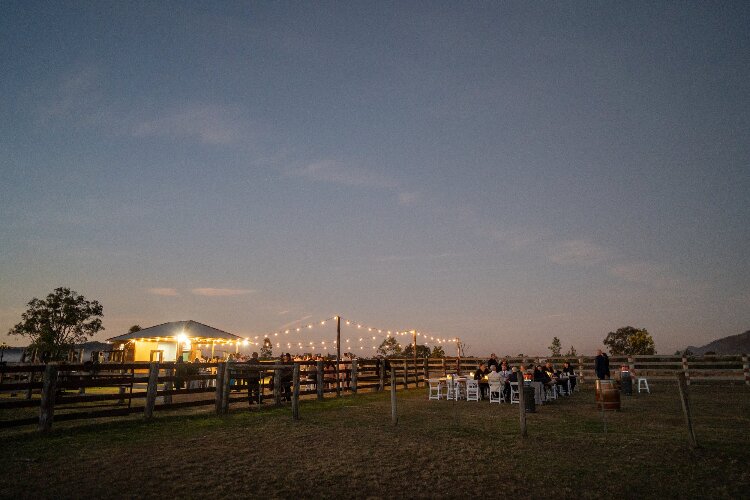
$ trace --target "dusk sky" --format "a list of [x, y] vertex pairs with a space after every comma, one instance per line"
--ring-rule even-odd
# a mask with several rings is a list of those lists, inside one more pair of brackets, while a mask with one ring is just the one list
[[[243, 336], [255, 336], [337, 315], [383, 329], [417, 329], [435, 337], [460, 337], [470, 354], [545, 354], [553, 336], [587, 354], [598, 348], [607, 332], [628, 325], [649, 329], [660, 354], [750, 330], [750, 2], [42, 2], [2, 0], [0, 14], [0, 340], [19, 346], [24, 340], [4, 335], [20, 318], [28, 301], [63, 285], [103, 304], [105, 330], [95, 337], [101, 340], [126, 332], [129, 327], [192, 319]], [[329, 327], [289, 335], [293, 343], [334, 339], [335, 330]], [[341, 335], [360, 336], [348, 326]]]

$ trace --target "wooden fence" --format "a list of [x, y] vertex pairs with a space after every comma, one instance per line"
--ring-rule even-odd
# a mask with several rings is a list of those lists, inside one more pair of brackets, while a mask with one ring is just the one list
[[[675, 381], [678, 374], [684, 373], [688, 385], [697, 382], [736, 382], [750, 385], [750, 365], [747, 354], [731, 356], [712, 356], [692, 357], [651, 355], [633, 356], [613, 356], [609, 357], [611, 376], [617, 379], [624, 366], [634, 376], [657, 380]], [[594, 371], [595, 356], [557, 357], [507, 357], [500, 360], [507, 360], [509, 366], [551, 363], [557, 368], [561, 368], [566, 360], [574, 367], [580, 382], [592, 381], [596, 378]], [[427, 360], [426, 372], [428, 376], [444, 375], [448, 373], [466, 373], [476, 370], [480, 362], [486, 362], [486, 359], [472, 358], [438, 358]]]
[[160, 363], [138, 362], [133, 363], [21, 364], [0, 366], [0, 428], [38, 424], [41, 430], [48, 430], [54, 422], [122, 416], [140, 413], [149, 420], [155, 412], [214, 405], [218, 414], [226, 413], [231, 403], [249, 402], [249, 385], [257, 383], [261, 396], [281, 406], [287, 388], [296, 398], [308, 396], [322, 399], [333, 394], [355, 394], [359, 391], [381, 391], [390, 384], [390, 366], [394, 367], [399, 389], [424, 385], [424, 365], [421, 359], [416, 366], [412, 360], [360, 360], [342, 361], [337, 368], [335, 363], [319, 361], [304, 361], [285, 366], [264, 361], [259, 364], [225, 362], [213, 363]]
[[[219, 414], [226, 413], [231, 403], [248, 403], [248, 386], [257, 381], [261, 395], [279, 406], [286, 395], [293, 394], [292, 414], [298, 411], [298, 397], [323, 399], [328, 395], [355, 394], [359, 391], [381, 391], [391, 386], [391, 367], [396, 388], [421, 387], [427, 378], [453, 373], [468, 373], [475, 370], [483, 358], [428, 358], [424, 359], [363, 359], [341, 362], [337, 368], [335, 363], [320, 361], [304, 361], [285, 366], [264, 361], [260, 364], [238, 363], [136, 363], [16, 364], [0, 365], [0, 428], [37, 424], [41, 430], [48, 430], [54, 422], [141, 414], [148, 420], [157, 412], [213, 405]], [[613, 357], [609, 359], [612, 375], [616, 379], [622, 367], [627, 367], [633, 376], [675, 381], [677, 374], [683, 373], [687, 383], [704, 382], [735, 382], [750, 385], [750, 366], [747, 355], [691, 357], [657, 356]], [[572, 358], [524, 357], [505, 358], [511, 366], [543, 363], [549, 361], [559, 368], [564, 361], [571, 361], [582, 384], [594, 379], [594, 356]]]

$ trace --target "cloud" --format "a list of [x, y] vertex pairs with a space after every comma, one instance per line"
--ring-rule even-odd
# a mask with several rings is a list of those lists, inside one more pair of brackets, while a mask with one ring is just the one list
[[234, 143], [247, 135], [248, 129], [247, 123], [239, 117], [238, 113], [232, 111], [224, 107], [212, 105], [192, 105], [166, 113], [154, 119], [140, 122], [133, 127], [132, 134], [137, 137], [165, 137], [173, 139], [190, 138], [196, 138], [205, 144], [224, 145]]
[[402, 192], [398, 194], [399, 200], [399, 204], [407, 206], [412, 206], [418, 204], [422, 199], [422, 194], [418, 192]]
[[195, 288], [191, 290], [192, 294], [201, 296], [220, 297], [234, 296], [245, 295], [255, 293], [255, 290], [249, 289], [242, 289], [220, 288]]
[[539, 232], [520, 229], [504, 229], [500, 230], [491, 230], [489, 233], [490, 238], [495, 241], [504, 245], [506, 245], [512, 249], [522, 249], [539, 242], [543, 239], [543, 235]]
[[149, 288], [147, 291], [149, 294], [161, 296], [179, 296], [178, 291], [174, 288]]
[[614, 276], [629, 282], [642, 284], [657, 288], [672, 288], [678, 285], [679, 281], [673, 277], [660, 267], [654, 264], [643, 262], [616, 265], [609, 269], [610, 274]]
[[342, 163], [334, 160], [325, 160], [311, 163], [304, 167], [287, 172], [289, 176], [301, 177], [320, 182], [326, 182], [353, 186], [376, 187], [380, 188], [393, 189], [397, 188], [397, 183], [393, 180], [376, 172]]
[[377, 258], [376, 261], [380, 263], [391, 263], [412, 261], [419, 260], [427, 260], [442, 259], [454, 257], [458, 257], [460, 255], [454, 253], [444, 252], [445, 253], [418, 255], [390, 255]]
[[46, 90], [48, 94], [40, 99], [41, 104], [37, 109], [38, 116], [45, 123], [52, 119], [72, 119], [76, 118], [90, 121], [101, 113], [102, 106], [101, 75], [100, 71], [92, 66], [84, 66], [75, 69], [62, 76], [54, 89]]
[[610, 253], [607, 249], [586, 240], [568, 240], [560, 243], [554, 246], [550, 251], [548, 255], [551, 260], [556, 263], [566, 265], [572, 264], [575, 265], [589, 265], [601, 262], [611, 257]]

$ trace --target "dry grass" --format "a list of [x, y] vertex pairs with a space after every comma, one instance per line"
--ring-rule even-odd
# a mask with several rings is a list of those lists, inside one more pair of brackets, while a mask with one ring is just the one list
[[10, 498], [129, 497], [239, 497], [284, 498], [355, 497], [359, 498], [428, 497], [465, 498], [516, 495], [524, 497], [699, 497], [747, 497], [750, 478], [750, 390], [744, 386], [691, 386], [698, 440], [702, 448], [694, 452], [688, 448], [681, 409], [674, 385], [658, 384], [651, 395], [634, 396], [623, 400], [623, 412], [606, 414], [607, 430], [605, 434], [601, 414], [595, 411], [590, 389], [543, 407], [528, 417], [529, 438], [518, 438], [518, 406], [460, 402], [427, 402], [424, 388], [399, 393], [400, 424], [394, 428], [390, 422], [390, 404], [387, 394], [366, 394], [321, 402], [303, 401], [300, 422], [292, 421], [288, 407], [250, 411], [238, 404], [227, 418], [206, 413], [187, 416], [162, 416], [150, 423], [133, 420], [94, 424], [59, 424], [49, 437], [16, 431], [4, 435], [0, 496]]

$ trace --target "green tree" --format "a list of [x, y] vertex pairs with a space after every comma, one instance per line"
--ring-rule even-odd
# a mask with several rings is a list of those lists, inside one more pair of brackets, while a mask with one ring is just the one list
[[57, 357], [65, 350], [73, 346], [84, 342], [98, 332], [104, 330], [102, 323], [103, 309], [98, 301], [90, 301], [68, 288], [58, 287], [44, 299], [33, 298], [29, 303], [27, 311], [22, 314], [22, 321], [14, 326], [7, 334], [12, 335], [17, 335], [30, 338], [32, 346], [51, 353], [53, 357]]
[[132, 326], [131, 326], [128, 331], [128, 333], [134, 333], [142, 330], [142, 329], [139, 324], [138, 326], [137, 324]]
[[[418, 344], [416, 350], [417, 358], [422, 358], [429, 357], [431, 352], [428, 346]], [[407, 358], [412, 358], [414, 352], [413, 345], [409, 344], [404, 348], [401, 355]]]
[[434, 358], [444, 358], [446, 357], [445, 352], [443, 347], [441, 346], [435, 345], [437, 346], [434, 346], [429, 356], [429, 357]]
[[574, 357], [578, 354], [576, 349], [571, 345], [570, 349], [565, 353], [565, 356], [568, 357]]
[[265, 337], [263, 343], [263, 344], [260, 350], [260, 359], [267, 360], [273, 358], [273, 345], [269, 337]]
[[656, 354], [654, 341], [650, 333], [645, 329], [639, 329], [629, 326], [619, 328], [616, 332], [609, 332], [603, 342], [608, 348], [611, 355], [647, 355]]
[[385, 357], [396, 357], [402, 355], [402, 347], [398, 342], [395, 337], [387, 336], [380, 345], [377, 350], [378, 355], [381, 355]]
[[561, 354], [561, 343], [559, 338], [555, 336], [552, 341], [551, 345], [547, 347], [551, 352], [552, 357], [559, 357]]

